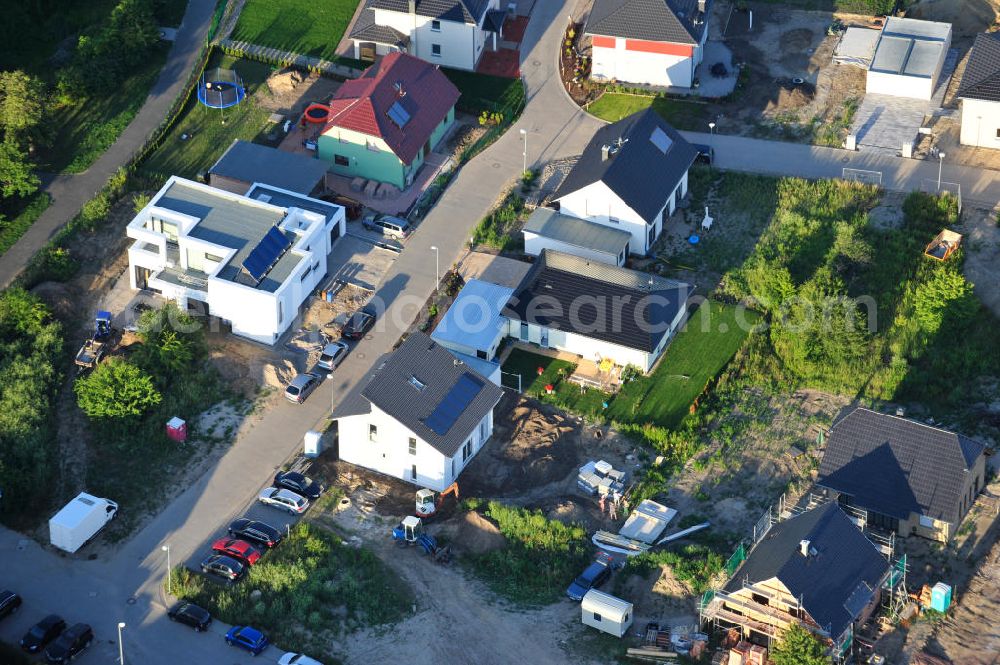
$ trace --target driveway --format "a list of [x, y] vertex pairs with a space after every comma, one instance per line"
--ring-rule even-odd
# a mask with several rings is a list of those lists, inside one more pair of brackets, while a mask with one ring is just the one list
[[[168, 565], [160, 546], [170, 543], [172, 562], [185, 561], [209, 542], [229, 520], [242, 514], [280, 466], [300, 451], [305, 431], [323, 428], [330, 410], [406, 330], [435, 288], [435, 245], [439, 249], [442, 269], [460, 259], [473, 228], [499, 198], [505, 184], [522, 172], [522, 141], [519, 128], [528, 131], [528, 164], [579, 154], [600, 122], [576, 107], [568, 98], [559, 79], [556, 60], [565, 17], [572, 7], [568, 0], [537, 3], [522, 43], [522, 68], [528, 92], [528, 103], [520, 121], [493, 145], [462, 168], [431, 213], [420, 224], [375, 290], [386, 309], [373, 333], [356, 345], [331, 380], [326, 380], [303, 405], [280, 403], [271, 408], [222, 458], [108, 560], [75, 560], [57, 555], [13, 532], [0, 528], [0, 559], [5, 563], [0, 584], [18, 589], [26, 598], [24, 611], [0, 624], [0, 639], [14, 642], [38, 614], [63, 610], [73, 619], [92, 621], [100, 645], [79, 660], [80, 664], [113, 662], [117, 621], [125, 620], [125, 662], [147, 665], [250, 663], [250, 658], [227, 647], [219, 636], [226, 628], [219, 622], [204, 636], [166, 621], [161, 585]], [[213, 3], [206, 0], [192, 0], [182, 30], [207, 7], [206, 19]], [[181, 43], [194, 51], [201, 43], [180, 37], [170, 59], [183, 52]], [[15, 274], [4, 257], [4, 274]]]
[[84, 204], [100, 190], [115, 171], [127, 162], [165, 118], [170, 107], [181, 92], [204, 44], [215, 5], [216, 0], [190, 0], [165, 64], [142, 108], [118, 139], [87, 171], [79, 174], [58, 175], [43, 181], [42, 189], [52, 197], [51, 205], [13, 246], [4, 253], [0, 262], [0, 288], [6, 288], [53, 235], [76, 215]]

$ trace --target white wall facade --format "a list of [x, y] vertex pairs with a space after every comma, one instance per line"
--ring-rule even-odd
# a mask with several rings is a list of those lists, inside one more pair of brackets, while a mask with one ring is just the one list
[[962, 99], [960, 143], [964, 145], [988, 148], [1000, 149], [1000, 102], [995, 102], [966, 98]]
[[[692, 87], [696, 63], [693, 56], [675, 55], [625, 50], [626, 39], [618, 38], [614, 48], [596, 47], [592, 49], [592, 61], [591, 78], [598, 81], [614, 80], [630, 83], [659, 86]], [[695, 50], [700, 54], [701, 48]]]
[[935, 79], [873, 71], [868, 70], [866, 80], [866, 93], [883, 94], [892, 96], [930, 100], [932, 96]]
[[523, 231], [525, 253], [534, 256], [539, 256], [544, 249], [549, 249], [581, 257], [590, 260], [623, 267], [628, 250], [628, 246], [617, 256], [591, 249], [569, 244], [528, 231]]
[[[389, 26], [410, 37], [409, 53], [430, 63], [459, 69], [474, 70], [489, 40], [492, 46], [492, 35], [482, 30], [481, 26], [444, 20], [439, 20], [428, 16], [375, 9], [375, 20], [376, 24]], [[496, 9], [499, 5], [499, 0], [491, 0], [490, 8]], [[440, 55], [434, 55], [433, 45], [440, 45]], [[355, 42], [355, 53], [359, 51]], [[436, 30], [435, 21], [439, 22]]]
[[[493, 425], [492, 410], [466, 438], [471, 452], [466, 458], [463, 453], [466, 444], [452, 457], [447, 457], [383, 411], [372, 405], [370, 414], [344, 417], [338, 420], [339, 457], [343, 460], [414, 484], [440, 492], [452, 484], [492, 435]], [[416, 454], [410, 454], [410, 438], [416, 439]], [[376, 428], [375, 441], [371, 438], [370, 428], [373, 424]], [[416, 478], [412, 476], [416, 465]]]

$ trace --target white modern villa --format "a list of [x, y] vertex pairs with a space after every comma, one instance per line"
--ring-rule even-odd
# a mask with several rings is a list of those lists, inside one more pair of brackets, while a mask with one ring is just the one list
[[256, 183], [246, 195], [236, 194], [173, 176], [127, 226], [127, 236], [135, 240], [128, 250], [130, 287], [157, 292], [176, 302], [182, 310], [193, 310], [220, 318], [231, 325], [233, 333], [266, 344], [274, 344], [296, 318], [301, 304], [317, 287], [327, 271], [327, 257], [334, 242], [345, 233], [344, 208], [288, 191]]

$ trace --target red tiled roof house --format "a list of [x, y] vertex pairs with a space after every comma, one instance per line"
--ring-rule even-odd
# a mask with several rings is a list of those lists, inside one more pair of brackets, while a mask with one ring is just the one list
[[330, 118], [317, 142], [318, 157], [330, 163], [332, 172], [349, 177], [361, 177], [395, 185], [402, 190], [411, 184], [427, 155], [445, 135], [454, 123], [459, 91], [437, 67], [405, 53], [397, 52], [386, 56], [366, 70], [359, 79], [345, 81], [330, 101]]
[[601, 81], [611, 80], [656, 86], [693, 87], [695, 68], [702, 62], [705, 43], [708, 35], [707, 24], [712, 0], [595, 0], [585, 27], [585, 34], [590, 36], [592, 41], [592, 61], [591, 78]]

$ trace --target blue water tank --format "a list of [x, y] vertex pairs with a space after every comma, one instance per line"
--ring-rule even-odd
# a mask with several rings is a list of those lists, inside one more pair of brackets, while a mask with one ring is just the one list
[[951, 586], [939, 581], [932, 589], [931, 598], [931, 609], [938, 611], [943, 613], [947, 611], [950, 606], [952, 598], [952, 590]]

